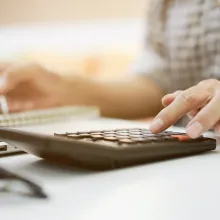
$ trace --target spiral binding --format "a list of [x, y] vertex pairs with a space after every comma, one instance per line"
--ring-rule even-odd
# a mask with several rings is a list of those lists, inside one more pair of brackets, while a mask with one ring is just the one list
[[71, 106], [70, 106], [67, 106], [63, 107], [59, 107], [48, 109], [30, 111], [18, 113], [14, 113], [2, 115], [0, 115], [0, 126], [6, 127], [10, 127], [29, 125], [40, 124], [57, 122], [61, 121], [68, 120], [73, 117], [77, 117], [85, 115], [98, 116], [100, 115], [98, 108], [94, 107]]

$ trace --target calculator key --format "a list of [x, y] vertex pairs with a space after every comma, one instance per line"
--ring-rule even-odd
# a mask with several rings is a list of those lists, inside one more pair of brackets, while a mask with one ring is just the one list
[[103, 133], [101, 132], [91, 132], [90, 135], [103, 135]]
[[104, 140], [111, 141], [117, 141], [119, 139], [115, 137], [114, 136], [110, 137], [111, 136], [106, 136], [105, 135]]
[[[86, 133], [91, 133], [89, 134], [94, 133], [103, 133], [103, 131], [97, 130], [93, 130]], [[85, 133], [85, 132], [84, 131], [84, 133]]]
[[140, 134], [130, 134], [129, 136], [132, 138], [142, 138], [144, 136]]
[[111, 131], [105, 131], [102, 133], [107, 134], [115, 134], [117, 132]]
[[119, 139], [130, 139], [130, 136], [126, 135], [117, 135], [116, 137]]
[[150, 134], [142, 134], [142, 136], [147, 138], [148, 137], [161, 137], [161, 135], [149, 133]]
[[142, 133], [138, 132], [131, 132], [130, 135], [133, 135], [142, 136]]
[[148, 132], [152, 133], [150, 130], [146, 129], [141, 129], [142, 132]]
[[129, 129], [129, 132], [141, 132], [143, 130], [141, 129]]
[[180, 141], [188, 141], [193, 140], [187, 135], [171, 135], [171, 137], [176, 138]]
[[138, 142], [150, 142], [150, 140], [147, 140], [149, 139], [138, 137], [140, 138], [132, 138], [133, 141]]
[[99, 139], [103, 139], [103, 135], [91, 135], [92, 140], [93, 139], [97, 139], [95, 140]]
[[77, 132], [78, 135], [89, 134], [89, 132]]
[[162, 139], [166, 141], [178, 141], [179, 139], [175, 137], [169, 136], [163, 136]]
[[169, 131], [165, 131], [160, 133], [162, 135], [187, 135], [184, 133], [177, 132]]
[[120, 143], [128, 144], [133, 143], [135, 142], [131, 139], [120, 139], [119, 142]]
[[90, 134], [86, 133], [81, 133], [80, 135], [79, 133], [79, 138], [89, 138], [90, 136]]
[[66, 136], [71, 135], [78, 135], [78, 132], [73, 132], [69, 133], [71, 132], [66, 132], [66, 134], [61, 134]]
[[127, 133], [117, 133], [114, 135], [119, 136], [129, 136], [131, 134]]
[[81, 137], [79, 135], [75, 134], [69, 134], [65, 137], [69, 138], [73, 138], [80, 139]]
[[115, 132], [129, 132], [129, 130], [127, 129], [119, 129], [115, 130]]
[[136, 128], [133, 128], [129, 129], [126, 130], [130, 131], [142, 131], [144, 129]]
[[116, 134], [112, 133], [113, 134], [105, 134], [104, 132], [103, 136], [106, 137], [116, 137]]

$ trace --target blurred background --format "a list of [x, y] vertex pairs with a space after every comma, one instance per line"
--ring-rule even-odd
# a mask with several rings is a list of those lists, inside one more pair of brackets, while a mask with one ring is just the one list
[[117, 77], [127, 73], [130, 69], [137, 55], [143, 46], [144, 32], [144, 23], [146, 14], [147, 0], [0, 0], [0, 40], [1, 50], [0, 57], [1, 61], [12, 61], [16, 60], [33, 61], [38, 62], [50, 69], [55, 70], [61, 74], [81, 74], [90, 77]]
[[34, 22], [57, 21], [69, 21], [86, 20], [101, 19], [132, 18], [136, 18], [141, 16], [144, 3], [144, 0], [0, 0], [0, 23], [4, 25], [4, 24], [27, 23]]

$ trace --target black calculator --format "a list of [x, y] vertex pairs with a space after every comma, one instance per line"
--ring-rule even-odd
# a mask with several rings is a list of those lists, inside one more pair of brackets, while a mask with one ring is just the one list
[[211, 151], [216, 149], [216, 140], [202, 136], [196, 139], [192, 139], [184, 133], [167, 131], [157, 134], [153, 134], [150, 130], [138, 128], [104, 130], [92, 131], [61, 133], [57, 133], [53, 135], [42, 135], [31, 132], [27, 132], [16, 130], [0, 128], [0, 139], [12, 145], [17, 147], [21, 150], [53, 162], [64, 164], [69, 164], [80, 167], [102, 170], [105, 169], [114, 169], [162, 160], [185, 156], [193, 155], [206, 152]]

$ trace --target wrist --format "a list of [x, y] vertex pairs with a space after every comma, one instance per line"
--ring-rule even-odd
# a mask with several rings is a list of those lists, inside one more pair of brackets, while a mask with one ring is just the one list
[[96, 85], [95, 81], [85, 78], [78, 76], [66, 76], [61, 79], [61, 84], [62, 84], [60, 92], [60, 95], [61, 105], [94, 105], [94, 99], [96, 91]]

